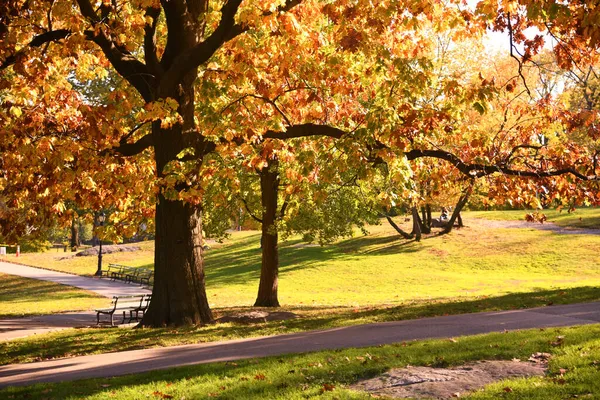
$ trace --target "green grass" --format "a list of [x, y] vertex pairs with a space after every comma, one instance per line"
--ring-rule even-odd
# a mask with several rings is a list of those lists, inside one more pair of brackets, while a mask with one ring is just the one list
[[[322, 247], [304, 245], [297, 239], [280, 244], [280, 263], [279, 297], [282, 304], [291, 307], [305, 307], [340, 306], [349, 307], [391, 305], [399, 305], [407, 302], [468, 299], [514, 293], [593, 286], [600, 285], [600, 235], [561, 235], [534, 229], [492, 229], [468, 220], [470, 226], [445, 236], [428, 238], [418, 243], [401, 240], [388, 225], [371, 227], [369, 236], [359, 236]], [[254, 304], [258, 284], [261, 254], [259, 246], [259, 234], [255, 232], [235, 233], [231, 240], [208, 251], [206, 255], [207, 291], [212, 307], [236, 307]], [[93, 257], [75, 257], [59, 261], [54, 254], [25, 254], [20, 261], [28, 264], [75, 273], [90, 274], [95, 271], [97, 259]], [[144, 242], [142, 251], [130, 253], [117, 253], [106, 255], [103, 261], [136, 266], [152, 266], [152, 242]]]
[[[45, 252], [33, 253], [22, 253], [18, 259], [13, 254], [0, 259], [9, 262], [16, 262], [28, 265], [80, 275], [91, 276], [96, 272], [98, 260], [97, 256], [90, 256], [76, 257], [75, 253], [53, 250], [49, 250]], [[109, 254], [103, 254], [103, 265], [107, 265], [110, 263], [116, 263], [134, 266], [146, 266], [153, 263], [154, 257], [154, 242], [141, 242], [132, 245], [141, 247], [141, 251], [131, 252], [121, 252]]]
[[0, 397], [10, 399], [144, 399], [153, 398], [194, 399], [274, 399], [297, 400], [309, 398], [330, 399], [365, 399], [372, 398], [367, 394], [351, 390], [347, 387], [360, 379], [373, 377], [391, 368], [402, 368], [408, 365], [441, 367], [454, 366], [478, 360], [510, 360], [514, 358], [525, 360], [534, 352], [547, 352], [552, 354], [548, 376], [541, 377], [507, 380], [490, 385], [470, 396], [461, 393], [461, 398], [484, 399], [519, 399], [548, 400], [574, 398], [597, 398], [600, 391], [600, 324], [583, 327], [533, 330], [463, 337], [452, 340], [429, 340], [366, 348], [338, 350], [193, 366], [120, 377], [8, 388], [0, 392]]
[[[285, 333], [373, 322], [416, 318], [428, 316], [540, 306], [598, 300], [600, 295], [600, 235], [561, 235], [534, 229], [488, 229], [472, 220], [467, 228], [454, 231], [449, 235], [428, 238], [419, 243], [400, 240], [387, 225], [371, 227], [370, 236], [359, 236], [324, 247], [304, 246], [296, 239], [281, 244], [280, 298], [285, 310], [294, 311], [303, 317], [298, 320], [260, 324], [254, 326], [223, 324], [201, 327], [149, 329], [130, 331], [102, 329], [67, 331], [7, 343], [0, 345], [0, 364], [93, 353]], [[211, 304], [220, 315], [241, 309], [249, 309], [255, 298], [258, 283], [260, 263], [259, 235], [254, 232], [243, 232], [233, 236], [230, 241], [207, 252], [207, 291]], [[116, 253], [113, 262], [143, 266], [149, 250], [138, 253]]]
[[[477, 300], [448, 302], [415, 302], [392, 307], [338, 308], [299, 308], [287, 307], [282, 310], [297, 312], [302, 318], [285, 321], [278, 321], [247, 325], [229, 323], [171, 328], [154, 328], [120, 329], [107, 328], [73, 329], [4, 342], [0, 342], [0, 365], [31, 362], [58, 358], [146, 348], [210, 342], [260, 336], [265, 336], [378, 322], [393, 321], [464, 313], [538, 307], [548, 304], [565, 304], [590, 301], [600, 298], [600, 288], [578, 288], [573, 289], [514, 294], [497, 297], [490, 297]], [[231, 312], [231, 309], [217, 309], [215, 313]]]
[[109, 300], [90, 292], [59, 284], [31, 279], [10, 275], [0, 274], [0, 318], [11, 318], [29, 315], [37, 315], [50, 314], [71, 311], [83, 311], [106, 306]]
[[554, 223], [562, 227], [579, 228], [585, 228], [600, 229], [600, 208], [578, 208], [569, 214], [566, 209], [560, 210], [553, 209], [535, 210], [520, 210], [498, 211], [474, 211], [462, 213], [466, 219], [475, 218], [494, 220], [519, 220], [524, 221], [526, 213], [537, 212], [545, 214], [549, 221]]

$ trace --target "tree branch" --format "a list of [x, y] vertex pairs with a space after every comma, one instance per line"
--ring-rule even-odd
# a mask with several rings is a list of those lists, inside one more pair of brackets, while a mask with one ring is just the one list
[[90, 23], [95, 28], [101, 28], [86, 32], [87, 39], [96, 43], [101, 49], [107, 58], [120, 75], [128, 81], [140, 94], [146, 102], [154, 101], [153, 84], [156, 77], [151, 74], [146, 65], [139, 61], [129, 52], [121, 46], [119, 46], [106, 35], [103, 28], [103, 24], [93, 8], [89, 0], [76, 0], [79, 6], [82, 14]]
[[116, 147], [104, 150], [100, 153], [102, 155], [118, 153], [119, 155], [127, 157], [136, 155], [155, 145], [151, 134], [147, 134], [134, 143], [128, 143], [123, 141], [118, 147]]
[[278, 131], [268, 130], [262, 137], [266, 139], [282, 139], [282, 140], [295, 138], [315, 136], [327, 136], [339, 139], [343, 137], [347, 132], [337, 128], [327, 125], [309, 123], [304, 124], [292, 125], [285, 130], [287, 131]]
[[0, 70], [3, 70], [14, 64], [17, 60], [19, 56], [25, 54], [27, 48], [36, 48], [41, 46], [47, 43], [56, 42], [63, 39], [67, 38], [72, 32], [67, 29], [60, 29], [46, 32], [42, 34], [35, 36], [28, 45], [14, 54], [8, 56], [0, 66]]
[[249, 215], [255, 220], [259, 223], [262, 224], [263, 222], [263, 220], [254, 215], [250, 209], [247, 203], [246, 199], [240, 197], [240, 199], [244, 205], [245, 208]]
[[468, 164], [452, 153], [442, 150], [412, 150], [404, 154], [409, 161], [426, 157], [446, 160], [456, 167], [462, 173], [470, 177], [481, 177], [497, 173], [499, 173], [510, 176], [529, 177], [537, 178], [558, 176], [563, 175], [570, 174], [584, 181], [598, 181], [600, 179], [597, 175], [587, 176], [577, 171], [573, 168], [565, 168], [545, 171], [541, 170], [537, 171], [512, 169], [506, 166], [498, 165]]
[[[159, 93], [167, 93], [175, 81], [176, 83], [179, 77], [207, 62], [222, 45], [232, 40], [243, 33], [249, 30], [249, 26], [241, 25], [235, 23], [235, 17], [243, 0], [228, 0], [221, 9], [221, 19], [217, 27], [210, 36], [200, 43], [178, 55], [170, 65], [162, 81]], [[302, 3], [302, 0], [287, 0], [285, 4], [277, 8], [276, 12], [267, 12], [263, 13], [264, 17], [276, 13], [288, 11], [294, 7]]]
[[152, 18], [152, 24], [150, 25], [146, 24], [144, 30], [145, 30], [144, 41], [144, 54], [145, 62], [148, 67], [156, 77], [159, 77], [163, 72], [158, 58], [156, 44], [156, 30], [158, 23], [158, 18], [160, 14], [160, 8], [148, 8], [144, 16]]

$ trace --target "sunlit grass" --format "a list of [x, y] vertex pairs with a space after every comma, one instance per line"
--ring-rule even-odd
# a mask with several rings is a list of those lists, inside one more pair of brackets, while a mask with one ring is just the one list
[[555, 209], [531, 210], [484, 211], [474, 211], [462, 213], [465, 218], [479, 218], [493, 220], [520, 220], [524, 221], [526, 213], [537, 212], [546, 215], [549, 221], [554, 223], [562, 227], [600, 229], [600, 208], [578, 208], [571, 212], [566, 209], [557, 210]]
[[[404, 241], [386, 224], [371, 227], [369, 236], [360, 235], [323, 247], [303, 244], [297, 239], [281, 243], [279, 296], [284, 309], [298, 313], [303, 318], [282, 323], [277, 322], [254, 325], [217, 324], [204, 327], [149, 329], [126, 331], [105, 329], [67, 331], [5, 344], [0, 350], [0, 363], [23, 362], [44, 358], [219, 340], [284, 333], [380, 321], [387, 321], [448, 314], [529, 307], [600, 300], [600, 235], [561, 235], [532, 228], [510, 229], [491, 229], [470, 216], [465, 216], [466, 228], [454, 230], [450, 235], [427, 237], [422, 242]], [[258, 232], [240, 232], [223, 244], [218, 244], [206, 253], [207, 289], [209, 300], [218, 315], [251, 309], [257, 291], [261, 257]], [[145, 242], [141, 252], [112, 254], [104, 261], [141, 266], [151, 262], [152, 242]], [[73, 269], [73, 259], [51, 261], [47, 267], [58, 265], [63, 270]], [[41, 256], [31, 259], [44, 264]]]
[[[600, 392], [599, 368], [600, 352], [600, 325], [582, 327], [534, 330], [463, 337], [452, 340], [433, 340], [409, 342], [375, 347], [329, 351], [185, 367], [128, 376], [9, 388], [0, 392], [2, 398], [29, 399], [141, 399], [154, 398], [195, 399], [217, 398], [222, 399], [298, 399], [314, 398], [325, 399], [371, 399], [368, 394], [349, 389], [350, 385], [363, 378], [370, 378], [392, 368], [402, 368], [408, 366], [455, 366], [479, 360], [526, 360], [532, 354], [538, 352], [552, 353], [549, 374], [544, 377], [506, 380], [490, 385], [470, 396], [462, 392], [460, 398], [487, 399], [532, 399], [546, 400], [574, 398], [595, 398]], [[558, 346], [556, 339], [562, 337]]]
[[[54, 249], [45, 252], [33, 253], [22, 253], [18, 258], [13, 255], [8, 255], [0, 259], [9, 262], [14, 262], [80, 275], [92, 276], [96, 272], [98, 264], [98, 260], [97, 256], [76, 256], [74, 252], [65, 252], [61, 249], [58, 251]], [[140, 251], [132, 252], [121, 252], [109, 254], [103, 254], [103, 265], [107, 266], [110, 263], [115, 263], [133, 266], [144, 266], [153, 265], [154, 259], [154, 241], [139, 242], [130, 245], [140, 247]]]
[[18, 317], [26, 315], [37, 315], [50, 314], [71, 311], [84, 311], [107, 305], [107, 299], [90, 292], [55, 283], [24, 278], [11, 275], [0, 274], [0, 318]]

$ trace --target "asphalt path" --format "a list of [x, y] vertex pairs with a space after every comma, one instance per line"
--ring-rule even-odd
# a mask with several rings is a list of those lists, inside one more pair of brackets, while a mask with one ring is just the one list
[[0, 273], [15, 275], [27, 278], [35, 279], [53, 282], [71, 286], [93, 292], [105, 297], [132, 295], [150, 293], [152, 291], [134, 284], [128, 284], [123, 282], [82, 276], [44, 269], [25, 266], [4, 261], [0, 261]]
[[354, 326], [274, 336], [219, 342], [110, 353], [23, 364], [0, 366], [0, 387], [38, 383], [68, 381], [87, 378], [109, 377], [204, 363], [219, 362], [332, 349], [370, 346], [422, 339], [442, 338], [534, 328], [571, 326], [600, 323], [600, 302], [552, 306], [532, 309], [468, 314]]
[[[0, 261], [0, 273], [53, 282], [86, 290], [108, 298], [115, 296], [121, 296], [152, 293], [151, 291], [138, 285], [104, 279], [80, 276], [49, 270], [31, 267]], [[96, 324], [96, 312], [87, 312], [67, 313], [19, 318], [0, 319], [0, 341], [8, 340], [70, 328], [92, 326]]]

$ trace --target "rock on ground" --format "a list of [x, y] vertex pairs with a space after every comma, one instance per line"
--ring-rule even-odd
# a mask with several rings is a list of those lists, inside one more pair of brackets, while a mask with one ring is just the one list
[[[119, 252], [130, 252], [139, 251], [141, 248], [135, 245], [103, 245], [102, 250], [102, 254], [109, 254]], [[79, 257], [82, 256], [98, 256], [99, 246], [86, 249], [75, 254]]]
[[532, 362], [510, 361], [482, 361], [451, 368], [411, 367], [391, 370], [377, 377], [359, 382], [351, 386], [351, 389], [365, 391], [371, 394], [387, 396], [395, 398], [407, 398], [448, 399], [460, 397], [491, 383], [505, 379], [521, 377], [540, 376], [545, 374], [547, 367], [545, 360], [531, 357]]

